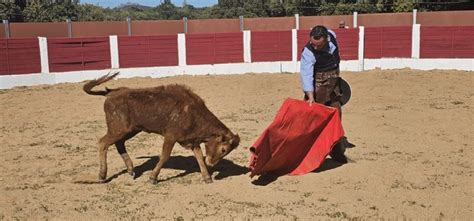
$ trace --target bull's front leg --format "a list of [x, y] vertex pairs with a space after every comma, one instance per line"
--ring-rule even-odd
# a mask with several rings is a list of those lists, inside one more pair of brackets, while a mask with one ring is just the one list
[[198, 162], [201, 172], [203, 179], [205, 183], [211, 183], [213, 182], [211, 177], [209, 174], [206, 164], [205, 165], [203, 154], [201, 149], [200, 146], [196, 146], [198, 147], [193, 147], [193, 151], [196, 158]]
[[153, 184], [157, 184], [157, 178], [164, 164], [169, 160], [171, 153], [173, 147], [176, 141], [176, 140], [173, 139], [169, 137], [165, 136], [162, 149], [161, 156], [160, 154], [160, 159], [156, 166], [152, 172], [149, 178], [149, 183]]

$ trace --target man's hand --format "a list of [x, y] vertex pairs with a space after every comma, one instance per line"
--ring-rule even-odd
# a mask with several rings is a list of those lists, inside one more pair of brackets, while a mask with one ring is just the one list
[[308, 98], [307, 103], [308, 101], [309, 106], [312, 106], [313, 103], [315, 103], [313, 92], [314, 91], [307, 91], [305, 92]]

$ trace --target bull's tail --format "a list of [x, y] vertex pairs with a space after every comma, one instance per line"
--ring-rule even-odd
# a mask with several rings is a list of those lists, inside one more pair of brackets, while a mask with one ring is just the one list
[[120, 72], [116, 72], [114, 73], [110, 73], [99, 78], [95, 80], [92, 80], [87, 83], [83, 86], [83, 90], [88, 94], [93, 95], [100, 95], [104, 96], [108, 94], [111, 90], [107, 88], [105, 90], [101, 91], [92, 91], [93, 88], [112, 79], [118, 75], [119, 73]]

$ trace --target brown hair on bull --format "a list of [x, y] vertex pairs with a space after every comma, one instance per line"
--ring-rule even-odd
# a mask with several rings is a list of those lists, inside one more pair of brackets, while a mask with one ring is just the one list
[[[125, 148], [125, 141], [142, 131], [159, 134], [164, 136], [162, 151], [159, 161], [150, 176], [150, 182], [156, 184], [160, 170], [169, 158], [173, 147], [176, 142], [186, 148], [192, 149], [199, 165], [204, 181], [208, 183], [213, 182], [206, 166], [213, 166], [226, 155], [238, 146], [240, 139], [238, 135], [231, 132], [206, 106], [202, 99], [185, 86], [181, 85], [169, 85], [150, 88], [132, 89], [124, 87], [99, 91], [92, 91], [94, 87], [106, 82], [118, 75], [120, 73], [114, 73], [89, 82], [84, 85], [83, 89], [87, 94], [107, 96], [104, 105], [107, 127], [107, 133], [98, 141], [100, 163], [99, 182], [105, 182], [107, 171], [107, 150], [110, 145], [115, 145], [127, 168], [128, 173], [133, 176], [133, 164]], [[206, 156], [205, 161], [200, 145], [205, 142]]]

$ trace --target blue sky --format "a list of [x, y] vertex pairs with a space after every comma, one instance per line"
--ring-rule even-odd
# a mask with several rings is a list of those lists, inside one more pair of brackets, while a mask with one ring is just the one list
[[[128, 3], [128, 2], [133, 3], [135, 3], [148, 6], [155, 6], [159, 5], [161, 1], [159, 0], [80, 0], [81, 3], [85, 3], [97, 5], [104, 7], [115, 7], [121, 4]], [[187, 0], [187, 3], [196, 7], [202, 7], [211, 6], [218, 3], [216, 2], [219, 0]], [[177, 6], [182, 6], [183, 2], [183, 0], [172, 0], [171, 2]]]

